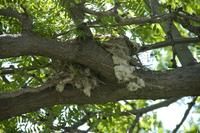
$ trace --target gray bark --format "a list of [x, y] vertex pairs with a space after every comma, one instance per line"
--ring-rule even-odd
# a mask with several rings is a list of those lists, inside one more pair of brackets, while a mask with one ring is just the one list
[[195, 65], [188, 67], [175, 69], [175, 70], [159, 72], [151, 71], [137, 71], [137, 76], [145, 80], [145, 87], [139, 89], [131, 92], [126, 88], [126, 84], [120, 84], [116, 81], [113, 69], [113, 64], [111, 56], [109, 53], [96, 45], [94, 41], [88, 42], [92, 44], [83, 45], [79, 45], [80, 42], [69, 42], [64, 43], [58, 42], [54, 40], [46, 39], [36, 36], [32, 34], [27, 34], [27, 35], [15, 37], [11, 36], [0, 36], [0, 58], [16, 57], [20, 56], [35, 55], [39, 55], [47, 57], [56, 58], [62, 60], [80, 64], [88, 67], [97, 73], [101, 76], [104, 83], [100, 84], [93, 91], [92, 89], [91, 97], [87, 97], [83, 92], [69, 85], [65, 85], [65, 90], [61, 93], [57, 92], [53, 83], [42, 86], [38, 88], [33, 89], [29, 88], [15, 92], [5, 93], [0, 93], [0, 120], [5, 119], [28, 112], [35, 111], [42, 107], [47, 107], [52, 106], [56, 104], [91, 104], [95, 103], [99, 104], [108, 102], [129, 99], [164, 99], [174, 97], [192, 96], [196, 96], [200, 95], [200, 65]]

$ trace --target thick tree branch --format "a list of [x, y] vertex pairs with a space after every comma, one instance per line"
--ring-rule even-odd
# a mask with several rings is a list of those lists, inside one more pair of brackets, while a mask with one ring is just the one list
[[101, 84], [96, 88], [92, 92], [91, 97], [87, 97], [83, 92], [69, 85], [67, 85], [62, 93], [57, 92], [54, 85], [50, 86], [46, 86], [41, 89], [36, 88], [34, 89], [26, 89], [22, 94], [21, 91], [9, 93], [2, 93], [0, 96], [0, 119], [6, 119], [10, 117], [14, 116], [28, 112], [34, 111], [42, 107], [46, 107], [51, 106], [57, 104], [84, 104], [105, 103], [111, 101], [125, 100], [130, 99], [156, 99], [165, 98], [163, 99], [174, 97], [192, 96], [196, 96], [200, 95], [200, 81], [199, 83], [200, 75], [200, 64], [193, 66], [185, 68], [180, 68], [172, 71], [160, 72], [148, 72], [144, 71], [138, 72], [138, 76], [139, 76], [145, 80], [145, 87], [132, 92], [126, 89], [126, 85], [121, 84], [117, 83], [111, 83]]
[[1, 35], [0, 38], [0, 57], [1, 59], [5, 58], [22, 56], [33, 55], [38, 55], [52, 58], [56, 59], [80, 64], [86, 66], [90, 68], [109, 80], [115, 80], [115, 76], [114, 75], [112, 59], [110, 54], [99, 46], [93, 43], [95, 43], [93, 40], [92, 42], [88, 41], [86, 45], [80, 45], [81, 42], [77, 41], [61, 43], [51, 39], [47, 39], [37, 36], [33, 34], [25, 34], [21, 36], [7, 35]]
[[[74, 22], [77, 32], [77, 39], [66, 42], [61, 42], [51, 39], [43, 38], [31, 32], [32, 25], [32, 21], [26, 12], [24, 13], [20, 13], [10, 8], [4, 9], [0, 9], [0, 15], [7, 17], [12, 17], [17, 19], [21, 22], [23, 34], [21, 35], [0, 35], [0, 59], [23, 56], [43, 56], [62, 61], [66, 65], [71, 64], [82, 67], [87, 67], [92, 70], [91, 75], [95, 75], [97, 80], [97, 85], [92, 88], [90, 97], [86, 96], [82, 90], [75, 88], [75, 84], [65, 84], [63, 92], [57, 92], [58, 84], [65, 79], [70, 74], [62, 72], [58, 73], [58, 77], [55, 77], [45, 82], [41, 81], [41, 86], [35, 86], [35, 88], [25, 87], [23, 89], [12, 92], [0, 92], [0, 120], [4, 120], [15, 116], [34, 111], [42, 108], [60, 104], [100, 104], [108, 102], [113, 102], [121, 100], [146, 99], [169, 99], [160, 103], [152, 105], [148, 107], [125, 112], [121, 112], [121, 115], [136, 115], [135, 121], [130, 129], [130, 133], [132, 131], [139, 121], [140, 116], [143, 114], [158, 108], [166, 106], [176, 101], [179, 97], [188, 96], [200, 96], [200, 64], [195, 65], [195, 60], [186, 46], [190, 43], [195, 43], [200, 41], [200, 37], [188, 38], [182, 38], [179, 32], [173, 24], [172, 26], [172, 20], [176, 18], [175, 13], [164, 14], [158, 12], [159, 4], [156, 0], [146, 0], [152, 11], [152, 17], [132, 18], [122, 18], [117, 12], [117, 6], [108, 11], [102, 12], [98, 12], [87, 9], [84, 6], [84, 2], [70, 1], [70, 5], [65, 5], [68, 14]], [[132, 76], [135, 76], [139, 78], [133, 80], [144, 82], [145, 84], [131, 91], [126, 88], [129, 81], [121, 83], [117, 81], [114, 71], [114, 66], [111, 54], [102, 47], [100, 47], [94, 39], [88, 23], [85, 23], [85, 13], [96, 15], [97, 19], [96, 23], [91, 23], [91, 26], [96, 26], [95, 24], [99, 24], [97, 26], [101, 26], [98, 21], [102, 17], [108, 15], [112, 15], [115, 19], [117, 23], [108, 26], [121, 26], [134, 24], [141, 25], [149, 23], [161, 23], [161, 24], [166, 34], [171, 33], [172, 39], [150, 45], [142, 46], [138, 52], [142, 52], [153, 49], [169, 46], [173, 46], [178, 55], [178, 57], [184, 68], [179, 68], [168, 71], [159, 71], [135, 70]], [[63, 129], [69, 132], [85, 132], [78, 129], [79, 126], [87, 122], [93, 116], [97, 115], [92, 112], [92, 114], [86, 114], [81, 120], [70, 127], [62, 126]], [[21, 72], [25, 70], [27, 71], [37, 69], [36, 67], [27, 67], [25, 68], [16, 68], [0, 69], [0, 75], [4, 81], [9, 83], [5, 76], [6, 74], [10, 74], [16, 71]], [[186, 18], [196, 22], [199, 20], [194, 18], [195, 17], [183, 13], [178, 16], [182, 18], [179, 21]], [[181, 23], [182, 25], [195, 33], [199, 34], [199, 27], [188, 27], [188, 23]], [[178, 129], [185, 119], [196, 99], [190, 103], [186, 112], [180, 124], [176, 128]], [[59, 128], [51, 124], [50, 128], [54, 129]], [[52, 114], [50, 123], [53, 124]], [[55, 37], [63, 34], [63, 33], [53, 36]], [[104, 82], [98, 82], [102, 80]]]

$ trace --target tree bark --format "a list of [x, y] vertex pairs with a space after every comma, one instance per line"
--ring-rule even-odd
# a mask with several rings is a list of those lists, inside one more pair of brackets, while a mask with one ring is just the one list
[[83, 92], [69, 85], [66, 85], [64, 91], [60, 93], [56, 91], [55, 86], [47, 86], [41, 89], [28, 89], [16, 92], [8, 93], [0, 93], [0, 120], [5, 119], [28, 112], [35, 111], [42, 107], [47, 107], [52, 106], [58, 104], [98, 104], [128, 99], [164, 99], [174, 97], [192, 96], [196, 96], [200, 95], [200, 81], [199, 83], [200, 75], [200, 64], [193, 66], [185, 68], [181, 68], [171, 71], [160, 72], [156, 72], [144, 71], [138, 72], [138, 76], [139, 76], [145, 80], [145, 87], [131, 92], [127, 89], [125, 84], [113, 83], [100, 84], [98, 87], [92, 90], [91, 97], [87, 97]]
[[88, 41], [88, 44], [79, 44], [82, 42], [76, 41], [62, 43], [54, 40], [42, 38], [33, 34], [25, 34], [27, 35], [17, 36], [6, 35], [0, 36], [0, 58], [16, 57], [20, 56], [37, 55], [59, 59], [61, 60], [80, 64], [88, 67], [100, 75], [103, 82], [99, 84], [96, 88], [92, 90], [91, 97], [87, 97], [83, 92], [69, 85], [67, 85], [62, 93], [57, 92], [55, 88], [55, 84], [51, 83], [42, 86], [38, 88], [28, 88], [20, 90], [16, 92], [4, 93], [0, 93], [0, 120], [5, 119], [28, 112], [35, 111], [42, 107], [52, 106], [58, 104], [97, 104], [128, 99], [154, 99], [189, 96], [196, 96], [200, 95], [200, 64], [184, 68], [179, 68], [174, 70], [161, 72], [151, 71], [147, 71], [141, 70], [136, 72], [137, 76], [145, 80], [145, 87], [137, 89], [136, 91], [130, 91], [126, 88], [126, 84], [119, 84], [116, 79], [113, 68], [114, 64], [113, 64], [111, 55], [92, 41]]
[[111, 56], [111, 54], [106, 51], [96, 44], [95, 45], [95, 41], [88, 41], [87, 44], [81, 44], [81, 42], [75, 40], [71, 42], [66, 42], [64, 43], [56, 41], [52, 39], [48, 39], [40, 37], [34, 34], [25, 34], [21, 36], [19, 35], [4, 35], [0, 36], [0, 59], [5, 58], [22, 56], [33, 55], [38, 55], [52, 58], [70, 62], [75, 63], [77, 63], [88, 67], [95, 71], [98, 75], [99, 73], [109, 80], [115, 80], [115, 78], [113, 68], [113, 64]]

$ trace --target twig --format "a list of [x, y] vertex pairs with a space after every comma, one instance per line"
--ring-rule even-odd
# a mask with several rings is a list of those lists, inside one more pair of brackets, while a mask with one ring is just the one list
[[188, 102], [188, 107], [184, 114], [183, 118], [182, 119], [178, 125], [176, 125], [176, 127], [172, 132], [172, 133], [176, 133], [186, 119], [189, 114], [190, 111], [195, 103], [195, 102], [197, 99], [197, 97], [194, 97], [192, 101], [189, 103]]
[[6, 77], [5, 75], [1, 75], [2, 79], [5, 83], [10, 84], [10, 82]]
[[136, 117], [133, 123], [130, 128], [129, 127], [128, 133], [132, 133], [137, 123], [138, 123], [141, 116], [142, 115], [137, 114], [139, 115], [136, 115]]
[[[167, 40], [168, 38], [171, 42], [172, 48], [172, 53], [173, 53], [171, 61], [172, 63], [172, 68], [176, 68], [177, 67], [176, 58], [177, 53], [175, 47], [174, 38], [172, 34], [172, 29], [173, 21], [174, 20], [170, 19], [168, 24], [169, 26], [167, 33]], [[168, 7], [169, 12], [171, 13], [172, 12], [171, 5]]]
[[24, 74], [32, 77], [32, 79], [29, 81], [30, 83], [33, 78], [36, 80], [40, 82], [41, 83], [45, 83], [41, 80], [43, 79], [39, 77], [35, 74], [31, 74], [28, 73]]
[[20, 68], [10, 68], [12, 67], [6, 68], [0, 68], [0, 75], [4, 75], [9, 74], [18, 73], [26, 71], [30, 71], [42, 68], [48, 67], [50, 65], [48, 64], [40, 66], [31, 66]]
[[34, 93], [39, 92], [46, 89], [54, 86], [60, 82], [64, 77], [69, 76], [65, 73], [61, 73], [57, 75], [57, 78], [54, 78], [46, 82], [42, 85], [38, 87], [35, 88], [29, 87], [25, 89], [20, 90], [13, 92], [8, 92], [0, 93], [0, 99], [5, 99], [11, 97], [15, 97], [23, 94], [30, 93]]

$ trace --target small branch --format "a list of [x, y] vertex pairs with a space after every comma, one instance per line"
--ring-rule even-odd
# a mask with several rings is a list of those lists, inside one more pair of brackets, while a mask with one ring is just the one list
[[111, 9], [106, 11], [98, 11], [100, 12], [92, 10], [85, 7], [83, 9], [84, 12], [90, 14], [95, 15], [100, 17], [105, 16], [115, 15], [114, 8]]
[[[138, 109], [130, 110], [131, 111], [120, 112], [119, 115], [126, 116], [131, 115], [135, 115], [136, 117], [140, 117], [144, 114], [151, 111], [156, 110], [156, 109], [168, 106], [173, 103], [180, 99], [181, 98], [171, 98], [169, 99], [168, 99], [159, 103], [151, 105], [150, 106]], [[109, 117], [113, 115], [113, 113], [109, 114], [106, 114], [106, 117]], [[98, 112], [101, 114], [103, 114], [103, 112]], [[91, 114], [93, 115], [96, 113]]]
[[106, 25], [102, 25], [98, 23], [98, 21], [93, 22], [89, 23], [88, 24], [89, 27], [104, 27], [109, 26], [111, 27], [124, 26], [133, 24], [138, 25], [150, 24], [155, 23], [159, 23], [165, 21], [166, 21], [171, 18], [174, 18], [174, 14], [172, 12], [172, 14], [156, 15], [158, 16], [148, 17], [139, 17], [127, 18], [125, 19], [119, 16], [118, 19], [120, 18], [120, 19], [117, 24]]
[[[169, 46], [173, 45], [172, 44], [170, 40], [168, 40], [166, 41], [160, 42], [149, 45], [145, 45], [141, 47], [140, 46], [139, 52], [144, 52], [146, 51], [155, 49], [164, 47]], [[200, 38], [199, 37], [196, 37], [192, 38], [180, 38], [172, 40], [174, 41], [174, 44], [179, 45], [183, 44], [186, 45], [184, 44], [190, 45], [188, 44], [200, 42]]]
[[138, 17], [126, 19], [122, 19], [119, 24], [113, 25], [114, 26], [122, 26], [126, 25], [137, 24], [141, 25], [149, 23], [150, 24], [154, 23], [158, 23], [168, 20], [169, 18], [173, 18], [175, 16], [172, 14], [165, 14], [163, 15], [155, 16], [150, 18], [146, 17]]
[[143, 108], [129, 111], [123, 112], [121, 113], [124, 115], [128, 115], [132, 114], [136, 115], [140, 114], [141, 115], [154, 110], [160, 108], [168, 106], [173, 103], [177, 101], [177, 100], [181, 98], [171, 98], [169, 99], [168, 99], [164, 101], [150, 106]]
[[196, 22], [199, 23], [200, 23], [200, 16], [198, 16], [194, 14], [192, 15], [188, 13], [184, 12], [178, 12], [177, 15], [184, 18], [185, 19], [191, 20]]
[[[139, 121], [139, 119], [142, 115], [146, 113], [154, 110], [159, 108], [167, 106], [174, 102], [175, 102], [180, 98], [172, 98], [167, 100], [166, 100], [162, 102], [152, 105], [148, 107], [143, 108], [129, 111], [124, 112], [120, 112], [119, 115], [124, 116], [130, 115], [134, 114], [136, 117], [132, 125], [128, 131], [129, 132], [131, 133], [133, 129], [134, 129], [136, 125]], [[83, 124], [91, 117], [95, 116], [97, 113], [105, 117], [110, 117], [115, 114], [112, 113], [104, 115], [104, 112], [91, 112], [89, 113], [91, 114], [87, 115], [81, 119], [80, 123], [74, 125], [73, 127], [79, 128], [77, 127]]]
[[49, 65], [48, 63], [47, 65], [39, 66], [31, 66], [20, 68], [10, 68], [12, 67], [4, 68], [0, 68], [0, 75], [4, 75], [9, 74], [18, 73], [26, 71], [30, 71], [42, 68], [48, 67]]
[[0, 99], [4, 99], [14, 97], [12, 98], [28, 93], [36, 93], [44, 90], [48, 88], [50, 88], [54, 86], [60, 82], [63, 78], [67, 76], [67, 74], [65, 73], [61, 73], [57, 75], [55, 76], [57, 77], [53, 78], [40, 86], [41, 87], [33, 88], [27, 88], [13, 92], [0, 93]]
[[174, 48], [174, 45], [172, 45], [172, 53], [173, 51], [172, 56], [172, 60], [171, 58], [172, 66], [170, 67], [174, 68], [177, 68], [176, 56], [176, 52]]
[[5, 9], [0, 9], [0, 15], [8, 17], [12, 17], [17, 19], [21, 22], [23, 29], [23, 31], [30, 31], [32, 27], [32, 20], [27, 14], [23, 13], [19, 13], [18, 11], [11, 8], [7, 8]]
[[125, 113], [130, 114], [135, 114], [136, 116], [136, 117], [133, 123], [130, 128], [129, 127], [128, 133], [132, 133], [137, 123], [138, 123], [141, 116], [146, 113], [154, 110], [160, 108], [165, 107], [177, 101], [179, 98], [173, 98], [166, 100], [162, 102], [156, 104], [143, 108], [130, 111], [126, 112], [123, 113], [127, 114]]
[[139, 115], [136, 115], [136, 117], [133, 123], [130, 128], [129, 127], [128, 133], [132, 133], [136, 125], [137, 123], [138, 125], [139, 120], [141, 116], [142, 115], [137, 114]]
[[[179, 46], [181, 45], [174, 45], [174, 48], [176, 52], [178, 58], [182, 66], [185, 66], [192, 65], [196, 64], [196, 61], [188, 47], [185, 45]], [[179, 38], [181, 39], [182, 37], [179, 31], [175, 25], [174, 23], [171, 23], [171, 19], [168, 19], [166, 22], [160, 23], [161, 26], [166, 35], [167, 35], [167, 34], [169, 30], [170, 27], [171, 29], [171, 33], [174, 38]], [[161, 5], [158, 0], [151, 0], [151, 3], [150, 0], [144, 0], [144, 1], [149, 8], [151, 9], [151, 6], [154, 5], [154, 9], [156, 9], [153, 11], [156, 11], [154, 15], [160, 15], [164, 12], [165, 12], [164, 10], [160, 10]], [[175, 15], [177, 14], [176, 12], [178, 11], [175, 11]]]
[[188, 19], [175, 18], [177, 19], [175, 20], [179, 23], [185, 28], [191, 32], [196, 33], [194, 34], [199, 35], [200, 33], [200, 26], [195, 26], [191, 25], [191, 24]]
[[197, 97], [194, 97], [192, 101], [189, 103], [188, 104], [188, 109], [186, 110], [184, 115], [182, 119], [178, 125], [176, 125], [176, 127], [172, 132], [172, 133], [176, 133], [186, 119], [189, 114], [190, 111], [195, 104], [195, 103], [197, 99]]
[[10, 84], [10, 82], [6, 77], [5, 75], [1, 75], [2, 79], [5, 83]]
[[[71, 4], [65, 2], [67, 1], [62, 0], [63, 4], [62, 5], [68, 12], [70, 17], [71, 17], [73, 21], [76, 26], [77, 31], [79, 32], [79, 36], [78, 37], [81, 41], [91, 39], [93, 38], [93, 35], [90, 29], [84, 21], [85, 16], [84, 12], [83, 8], [84, 10], [84, 1], [83, 1], [78, 4], [77, 4], [73, 2], [71, 2]], [[69, 7], [66, 8], [65, 4], [69, 4]]]
[[40, 82], [40, 83], [44, 83], [42, 79], [43, 78], [38, 77], [37, 75], [33, 74], [26, 73], [25, 75], [27, 75], [33, 78], [29, 81], [29, 82], [33, 79], [34, 79]]
[[[123, 16], [118, 15], [117, 10], [116, 10], [119, 5], [119, 3], [114, 3], [116, 4], [112, 9], [105, 11], [97, 11], [83, 7], [83, 11], [89, 14], [91, 14], [97, 16], [97, 21], [89, 23], [87, 24], [91, 27], [104, 27], [109, 26], [111, 27], [122, 26], [134, 24], [141, 25], [149, 23], [159, 23], [165, 21], [169, 20], [167, 19], [172, 19], [176, 16], [175, 13], [177, 12], [167, 13], [169, 14], [156, 15], [149, 18], [150, 17], [139, 17], [125, 18], [121, 17]], [[116, 18], [116, 20], [117, 24], [105, 25], [101, 25], [99, 22], [99, 20], [102, 18], [100, 17], [111, 16], [112, 16]]]

